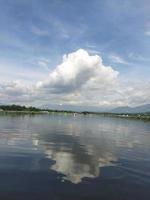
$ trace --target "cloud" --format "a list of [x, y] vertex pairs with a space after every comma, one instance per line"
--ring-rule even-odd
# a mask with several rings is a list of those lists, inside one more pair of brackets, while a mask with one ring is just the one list
[[0, 83], [0, 99], [1, 97], [0, 103], [4, 104], [9, 103], [16, 103], [27, 102], [30, 98], [31, 96], [29, 95], [32, 95], [33, 91], [31, 86], [26, 86], [26, 84], [24, 84], [20, 81], [12, 81], [8, 82], [4, 82]]
[[[149, 103], [150, 98], [150, 94], [149, 90], [150, 82], [135, 81], [129, 82], [127, 80], [123, 81], [119, 76], [119, 73], [111, 67], [103, 65], [102, 58], [98, 55], [90, 55], [86, 50], [80, 49], [76, 51], [63, 56], [62, 63], [56, 67], [53, 71], [49, 72], [49, 75], [36, 83], [29, 83], [21, 81], [16, 81], [0, 82], [0, 91], [1, 103], [17, 103], [35, 105], [53, 104], [58, 105], [71, 105], [86, 106], [86, 108], [89, 106], [94, 106], [102, 108], [109, 108], [117, 106], [131, 105], [134, 106], [146, 103]], [[46, 63], [47, 63], [47, 60], [40, 60]]]
[[44, 58], [41, 58], [37, 60], [37, 65], [43, 68], [44, 70], [49, 71], [50, 71], [49, 66], [49, 60]]
[[46, 80], [41, 81], [37, 83], [37, 88], [41, 90], [45, 90], [50, 92], [53, 93], [69, 93], [74, 92], [78, 90], [82, 90], [83, 88], [87, 90], [105, 88], [109, 85], [109, 86], [115, 82], [117, 78], [118, 74], [118, 72], [114, 70], [109, 66], [105, 66], [103, 65], [101, 57], [97, 55], [89, 55], [87, 51], [82, 49], [80, 49], [75, 52], [63, 56], [63, 60], [61, 64], [57, 66], [55, 70], [51, 72]]
[[[86, 50], [80, 49], [76, 51], [63, 56], [62, 63], [55, 68], [49, 75], [46, 79], [37, 83], [36, 87], [39, 95], [42, 95], [41, 98], [49, 100], [58, 104], [66, 104], [87, 106], [110, 107], [129, 105], [133, 105], [132, 106], [141, 104], [148, 103], [150, 98], [150, 93], [148, 89], [150, 85], [150, 83], [143, 83], [142, 81], [138, 81], [128, 83], [128, 80], [124, 81], [119, 78], [119, 73], [109, 66], [105, 66], [102, 61], [102, 58], [98, 55], [90, 55]], [[123, 62], [120, 57], [116, 57], [118, 62]]]
[[144, 34], [149, 37], [150, 37], [150, 30], [147, 30], [147, 32], [146, 30]]
[[19, 81], [12, 81], [10, 82], [4, 83], [0, 85], [0, 88], [1, 94], [4, 90], [5, 92], [5, 94], [8, 95], [17, 96], [21, 96], [25, 94], [27, 94], [28, 89]]
[[128, 62], [127, 62], [122, 58], [118, 55], [116, 54], [111, 54], [109, 57], [109, 58], [113, 63], [124, 64], [128, 64]]
[[150, 81], [145, 82], [141, 81], [136, 81], [138, 82], [133, 82], [120, 84], [120, 92], [122, 93], [121, 97], [122, 95], [122, 104], [128, 105], [132, 106], [145, 104], [149, 104], [150, 100], [150, 89], [149, 91], [150, 85]]
[[49, 31], [42, 29], [36, 26], [32, 25], [31, 28], [31, 32], [35, 34], [35, 35], [42, 36], [49, 36], [50, 35]]

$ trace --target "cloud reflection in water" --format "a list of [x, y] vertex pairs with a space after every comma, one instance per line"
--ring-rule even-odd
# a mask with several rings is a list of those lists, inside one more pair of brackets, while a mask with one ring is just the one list
[[[34, 116], [14, 117], [6, 116], [1, 118], [0, 125], [0, 159], [5, 155], [4, 165], [0, 164], [0, 167], [11, 167], [20, 169], [35, 170], [52, 170], [64, 174], [66, 179], [74, 183], [78, 183], [82, 181], [83, 178], [87, 177], [92, 178], [100, 176], [101, 171], [100, 168], [112, 165], [121, 158], [135, 159], [144, 159], [143, 154], [146, 156], [149, 149], [149, 136], [147, 133], [147, 126], [141, 124], [135, 124], [136, 122], [131, 123], [127, 120], [112, 119], [94, 116], [90, 117], [78, 116], [74, 118], [74, 116], [52, 115], [50, 116]], [[18, 164], [18, 161], [14, 162], [14, 157], [21, 160], [21, 164]], [[141, 144], [145, 145], [141, 152], [140, 150]], [[140, 128], [144, 135], [140, 136]], [[137, 133], [137, 128], [139, 132]]]

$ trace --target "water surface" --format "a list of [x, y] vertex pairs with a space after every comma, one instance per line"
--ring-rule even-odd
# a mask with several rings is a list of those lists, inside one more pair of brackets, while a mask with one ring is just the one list
[[150, 123], [146, 123], [138, 120], [133, 120], [104, 117], [99, 116], [69, 115], [59, 114], [55, 115], [0, 115], [0, 199], [12, 199], [16, 200], [33, 199], [37, 200], [44, 199], [93, 199], [117, 199], [121, 200], [146, 199], [150, 200]]

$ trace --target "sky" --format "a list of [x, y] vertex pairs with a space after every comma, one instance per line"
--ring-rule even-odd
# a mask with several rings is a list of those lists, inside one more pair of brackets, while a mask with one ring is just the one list
[[150, 0], [144, 0], [63, 0], [0, 0], [0, 104], [15, 104], [64, 108], [72, 106], [86, 108], [113, 108], [119, 106], [135, 106], [150, 103], [150, 22]]

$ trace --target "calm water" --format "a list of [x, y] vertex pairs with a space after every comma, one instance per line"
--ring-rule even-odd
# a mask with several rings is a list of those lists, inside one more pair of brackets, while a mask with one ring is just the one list
[[32, 116], [26, 115], [22, 116], [8, 115], [0, 116], [0, 200], [31, 200], [45, 200], [50, 199], [55, 200], [64, 199], [72, 200], [76, 199], [97, 200], [103, 199], [113, 200], [150, 200], [150, 123], [139, 121], [96, 116], [77, 116], [57, 114], [59, 115], [38, 115]]

